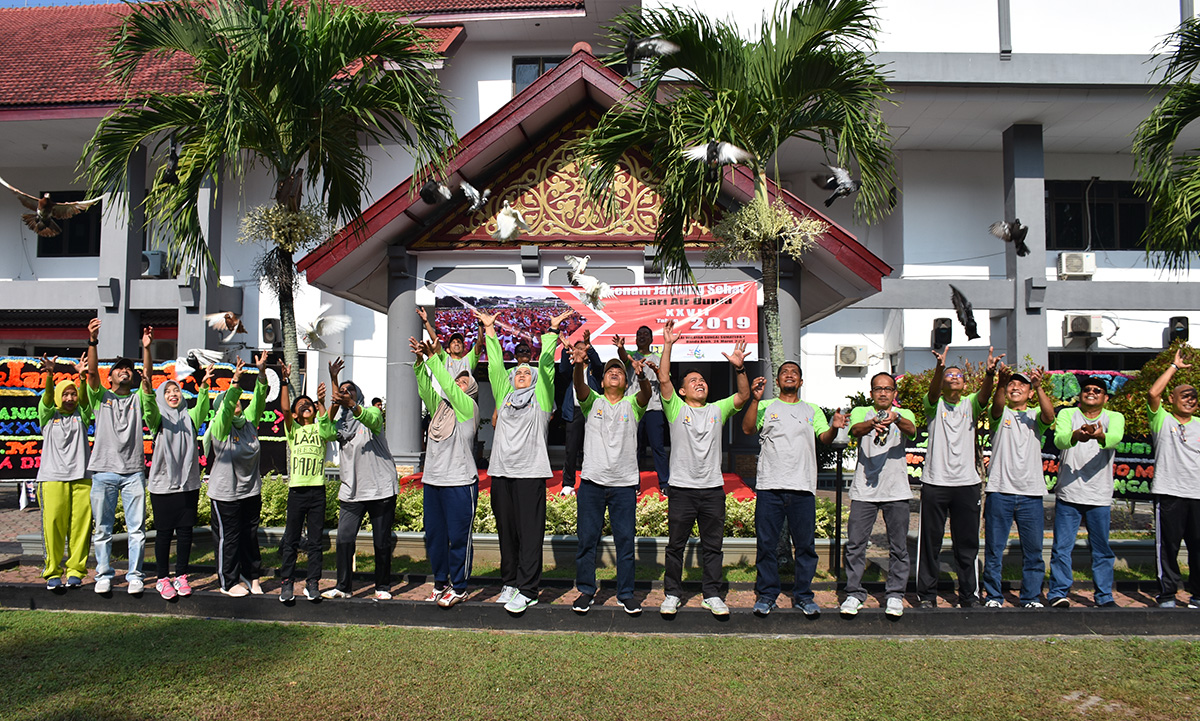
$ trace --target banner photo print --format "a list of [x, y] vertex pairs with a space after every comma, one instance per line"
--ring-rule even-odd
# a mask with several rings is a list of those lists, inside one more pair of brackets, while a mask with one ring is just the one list
[[612, 286], [614, 296], [604, 300], [602, 309], [593, 309], [581, 301], [582, 289], [570, 286], [521, 286], [435, 283], [434, 287], [436, 313], [433, 322], [443, 341], [450, 333], [461, 332], [470, 345], [476, 334], [474, 308], [497, 315], [497, 335], [505, 352], [505, 360], [511, 360], [514, 348], [523, 341], [531, 345], [536, 358], [542, 333], [547, 332], [551, 318], [569, 308], [577, 312], [561, 325], [571, 341], [581, 339], [583, 330], [590, 331], [592, 344], [604, 360], [617, 356], [611, 339], [617, 335], [631, 348], [638, 328], [646, 324], [653, 332], [652, 350], [661, 351], [663, 323], [672, 319], [684, 335], [674, 348], [673, 360], [724, 362], [738, 340], [747, 343], [747, 360], [758, 360], [757, 285], [754, 281], [700, 284], [695, 286]]

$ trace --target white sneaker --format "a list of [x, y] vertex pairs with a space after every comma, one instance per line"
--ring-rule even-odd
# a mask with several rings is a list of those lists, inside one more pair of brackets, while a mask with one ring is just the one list
[[568, 486], [564, 485], [561, 490], [559, 495], [564, 496], [575, 496], [575, 490], [573, 486]]
[[863, 603], [856, 597], [852, 596], [848, 596], [840, 606], [839, 611], [841, 615], [850, 617], [855, 616], [863, 606]]
[[246, 597], [246, 596], [250, 595], [250, 591], [243, 585], [239, 583], [232, 586], [227, 590], [222, 588], [220, 592], [225, 595], [236, 598]]
[[662, 615], [672, 616], [676, 614], [681, 604], [681, 600], [678, 596], [672, 595], [667, 595], [659, 608]]
[[506, 604], [513, 600], [513, 599], [519, 592], [517, 588], [512, 586], [504, 586], [495, 602], [501, 604]]
[[350, 597], [350, 595], [339, 589], [334, 588], [329, 590], [325, 591], [320, 594], [323, 599], [337, 599]]
[[710, 610], [714, 616], [729, 616], [729, 610], [724, 601], [720, 597], [714, 596], [703, 599], [702, 606]]
[[530, 598], [518, 592], [512, 599], [505, 604], [505, 610], [511, 613], [521, 613], [530, 607], [539, 603], [537, 598]]
[[144, 581], [140, 578], [127, 578], [127, 592], [132, 595], [143, 593], [144, 587]]
[[890, 616], [898, 617], [902, 616], [904, 611], [902, 598], [897, 597], [891, 597], [887, 599], [885, 613]]
[[394, 597], [392, 595], [389, 591], [383, 590], [377, 590], [374, 595], [376, 600], [390, 600]]
[[999, 600], [994, 598], [987, 600], [984, 604], [984, 608], [1001, 608], [1004, 604]]
[[95, 585], [95, 593], [102, 594], [107, 593], [111, 591], [111, 579], [105, 577], [97, 578]]

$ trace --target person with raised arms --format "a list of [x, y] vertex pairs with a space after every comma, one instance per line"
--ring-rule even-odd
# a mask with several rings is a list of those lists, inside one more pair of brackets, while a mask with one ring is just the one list
[[485, 328], [489, 378], [496, 407], [495, 430], [488, 474], [492, 476], [491, 499], [500, 545], [502, 590], [499, 599], [510, 613], [519, 614], [537, 603], [542, 567], [542, 549], [545, 531], [546, 481], [552, 475], [547, 448], [547, 428], [553, 409], [554, 358], [560, 323], [575, 311], [568, 309], [551, 320], [549, 331], [541, 336], [541, 351], [536, 371], [527, 363], [521, 363], [514, 369], [511, 384], [503, 363], [503, 355], [495, 329], [496, 316], [477, 310], [476, 314]]
[[1200, 579], [1196, 576], [1200, 565], [1200, 424], [1195, 418], [1198, 406], [1197, 388], [1189, 384], [1179, 384], [1173, 387], [1165, 405], [1163, 395], [1177, 370], [1191, 368], [1193, 364], [1185, 362], [1183, 347], [1176, 350], [1173, 361], [1153, 384], [1148, 393], [1149, 418], [1154, 445], [1155, 469], [1152, 490], [1155, 495], [1156, 546], [1160, 588], [1156, 599], [1159, 608], [1175, 608], [1176, 594], [1182, 579], [1178, 557], [1181, 542], [1187, 544], [1189, 573], [1185, 588], [1190, 595], [1188, 608], [1200, 608]]
[[872, 405], [852, 408], [849, 421], [849, 434], [858, 439], [858, 460], [850, 489], [850, 504], [845, 555], [847, 581], [846, 598], [839, 611], [843, 616], [855, 616], [868, 596], [861, 581], [866, 567], [866, 548], [877, 516], [882, 514], [888, 539], [889, 561], [885, 586], [885, 614], [895, 617], [903, 616], [903, 598], [909, 577], [910, 563], [907, 541], [912, 493], [908, 478], [906, 455], [906, 439], [911, 440], [916, 436], [915, 415], [909, 410], [895, 407], [896, 381], [890, 373], [882, 372], [872, 376], [870, 383]]
[[322, 593], [324, 599], [351, 597], [357, 535], [364, 517], [369, 517], [372, 528], [375, 569], [374, 576], [375, 588], [374, 597], [378, 600], [391, 600], [391, 568], [394, 544], [392, 536], [398, 490], [398, 473], [383, 431], [383, 414], [380, 408], [366, 405], [363, 391], [351, 380], [339, 382], [339, 375], [345, 365], [341, 357], [328, 364], [333, 405], [338, 410], [335, 422], [336, 440], [340, 447], [339, 466], [340, 485], [338, 495], [339, 509], [336, 545], [337, 577], [335, 587]]
[[[92, 519], [90, 500], [92, 486], [91, 475], [87, 469], [90, 451], [87, 434], [92, 412], [82, 391], [85, 360], [81, 358], [75, 369], [81, 377], [77, 380], [64, 379], [54, 383], [53, 372], [58, 360], [42, 355], [41, 362], [43, 377], [43, 390], [37, 406], [38, 420], [42, 435], [42, 447], [36, 480], [39, 506], [41, 510], [44, 557], [42, 576], [49, 590], [60, 589], [65, 569], [67, 588], [79, 588], [86, 577]], [[64, 549], [68, 553], [64, 569]]]
[[1077, 375], [1080, 388], [1078, 407], [1060, 410], [1055, 421], [1054, 443], [1061, 451], [1057, 481], [1054, 491], [1056, 496], [1050, 582], [1047, 597], [1051, 607], [1062, 608], [1071, 605], [1067, 597], [1073, 582], [1072, 553], [1081, 522], [1086, 526], [1093, 574], [1094, 603], [1101, 607], [1114, 607], [1113, 590], [1115, 556], [1109, 543], [1112, 498], [1114, 490], [1113, 465], [1116, 448], [1124, 438], [1125, 420], [1123, 414], [1106, 409], [1107, 387], [1103, 379], [1095, 376]]
[[[478, 471], [474, 456], [474, 444], [479, 425], [478, 386], [470, 371], [465, 369], [452, 379], [445, 365], [441, 363], [433, 345], [410, 337], [410, 348], [415, 356], [414, 369], [419, 395], [432, 417], [429, 428], [422, 476], [425, 544], [434, 579], [433, 591], [427, 600], [449, 609], [466, 599], [473, 558], [472, 532], [478, 496]], [[433, 387], [434, 380], [446, 391], [443, 398]]]
[[637, 393], [626, 395], [627, 377], [624, 363], [618, 359], [609, 360], [603, 367], [601, 393], [593, 390], [586, 379], [590, 347], [576, 344], [570, 353], [574, 363], [574, 394], [580, 405], [576, 410], [584, 419], [584, 456], [579, 487], [577, 491], [578, 545], [576, 557], [576, 586], [580, 594], [573, 603], [573, 611], [584, 615], [593, 603], [597, 588], [595, 573], [597, 548], [603, 531], [605, 510], [609, 514], [617, 562], [617, 601], [626, 613], [637, 616], [642, 611], [634, 596], [636, 513], [640, 476], [636, 462], [637, 426], [651, 395], [651, 387], [644, 375], [641, 360], [633, 360], [633, 367], [639, 386]]
[[484, 333], [482, 325], [477, 324], [477, 332], [474, 343], [468, 351], [465, 345], [465, 336], [460, 332], [456, 331], [451, 334], [444, 347], [441, 342], [436, 330], [429, 319], [427, 310], [422, 307], [417, 307], [416, 312], [422, 321], [423, 325], [437, 356], [443, 361], [451, 378], [456, 378], [465, 370], [473, 373], [479, 359], [484, 342]]
[[[189, 410], [180, 385], [175, 379], [168, 379], [155, 390], [151, 378], [153, 366], [150, 350], [153, 340], [153, 328], [148, 326], [142, 337], [143, 375], [140, 391], [145, 423], [154, 440], [148, 487], [155, 525], [156, 590], [164, 600], [190, 596], [192, 590], [188, 579], [193, 531], [196, 521], [200, 487], [200, 475], [197, 431], [208, 418], [210, 407], [209, 387], [213, 366], [207, 366], [198, 388], [196, 405]], [[169, 573], [171, 536], [176, 536], [176, 561], [174, 578]]]
[[793, 606], [812, 618], [821, 614], [811, 587], [817, 564], [815, 537], [816, 442], [831, 444], [838, 429], [845, 426], [845, 416], [838, 411], [830, 424], [821, 409], [800, 399], [799, 393], [803, 383], [801, 367], [794, 361], [784, 361], [777, 372], [776, 383], [779, 389], [778, 398], [763, 400], [766, 378], [757, 377], [750, 388], [750, 401], [742, 422], [742, 431], [748, 435], [758, 433], [761, 447], [757, 472], [755, 520], [756, 536], [756, 601], [752, 611], [759, 616], [767, 616], [774, 608], [781, 589], [777, 549], [785, 518], [795, 551], [795, 579], [793, 589]]
[[985, 376], [978, 392], [967, 394], [964, 370], [956, 366], [945, 367], [948, 346], [939, 353], [933, 349], [936, 363], [924, 404], [928, 433], [928, 442], [922, 478], [919, 529], [916, 590], [919, 608], [936, 608], [940, 558], [947, 518], [949, 518], [952, 550], [958, 585], [958, 606], [966, 608], [979, 606], [977, 569], [982, 481], [976, 468], [975, 447], [977, 418], [984, 408], [983, 403], [991, 397], [997, 364], [1005, 355], [995, 356], [989, 347]]
[[244, 368], [243, 358], [237, 358], [229, 387], [214, 398], [215, 412], [202, 438], [202, 445], [207, 461], [207, 493], [211, 506], [211, 527], [216, 557], [217, 578], [222, 594], [234, 597], [263, 594], [261, 584], [262, 566], [258, 535], [262, 506], [260, 466], [261, 447], [257, 427], [263, 413], [269, 388], [266, 371], [267, 351], [262, 351], [254, 360], [257, 371], [257, 379], [248, 401], [243, 402], [243, 391], [239, 384]]
[[570, 383], [564, 395], [561, 407], [561, 414], [565, 429], [565, 453], [563, 469], [561, 495], [574, 495], [580, 464], [580, 459], [584, 452], [584, 440], [585, 420], [577, 402], [573, 383], [574, 373], [574, 349], [581, 349], [585, 352], [588, 362], [586, 371], [587, 385], [596, 389], [601, 388], [601, 381], [605, 365], [601, 363], [598, 353], [591, 343], [589, 330], [584, 330], [582, 339], [569, 346], [562, 340], [563, 349], [560, 362], [559, 375], [567, 378]]
[[650, 365], [657, 370], [664, 413], [669, 424], [672, 444], [670, 459], [671, 492], [668, 496], [668, 543], [665, 550], [664, 599], [660, 607], [660, 614], [673, 617], [681, 606], [683, 553], [694, 524], [698, 523], [702, 565], [702, 605], [716, 616], [725, 616], [730, 613], [720, 593], [723, 570], [723, 547], [725, 512], [725, 493], [721, 465], [723, 424], [746, 404], [751, 396], [744, 363], [746, 343], [738, 340], [731, 354], [724, 354], [732, 367], [736, 381], [736, 393], [714, 403], [708, 403], [709, 384], [698, 370], [685, 371], [677, 390], [670, 377], [671, 351], [682, 334], [675, 330], [674, 321], [667, 321], [663, 329], [664, 345], [660, 365]]
[[97, 563], [95, 593], [110, 593], [115, 574], [111, 563], [113, 530], [118, 497], [124, 506], [127, 532], [128, 562], [126, 576], [128, 594], [137, 594], [143, 592], [144, 584], [142, 569], [145, 539], [145, 464], [142, 403], [139, 394], [135, 393], [135, 373], [133, 360], [122, 357], [117, 359], [109, 369], [109, 389], [102, 386], [98, 365], [97, 348], [101, 321], [97, 318], [89, 323], [88, 359], [86, 392], [89, 406], [94, 412], [94, 444], [88, 467], [92, 474], [91, 504], [95, 528], [93, 542]]
[[639, 427], [639, 441], [638, 454], [640, 458], [642, 448], [648, 446], [651, 453], [660, 491], [665, 495], [669, 494], [669, 484], [670, 470], [667, 446], [667, 424], [662, 409], [661, 395], [656, 372], [651, 368], [651, 364], [657, 365], [661, 359], [660, 355], [652, 351], [651, 346], [653, 339], [652, 329], [644, 324], [637, 329], [635, 337], [636, 349], [632, 352], [626, 351], [624, 339], [620, 336], [613, 336], [612, 342], [617, 349], [618, 357], [630, 368], [633, 360], [643, 361], [643, 374], [650, 383], [652, 394]]
[[290, 457], [288, 484], [289, 488], [284, 535], [281, 546], [281, 603], [294, 600], [294, 576], [301, 533], [306, 526], [307, 577], [304, 593], [307, 600], [315, 602], [320, 599], [319, 585], [323, 563], [322, 540], [326, 502], [325, 489], [325, 472], [326, 444], [336, 439], [336, 432], [325, 408], [326, 386], [324, 382], [318, 384], [316, 401], [303, 394], [289, 404], [288, 385], [291, 367], [283, 364], [281, 372], [280, 400], [284, 429]]

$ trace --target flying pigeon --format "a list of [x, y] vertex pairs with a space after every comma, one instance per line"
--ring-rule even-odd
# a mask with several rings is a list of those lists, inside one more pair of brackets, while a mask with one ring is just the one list
[[705, 182], [716, 182], [719, 178], [720, 165], [740, 163], [747, 163], [754, 159], [753, 154], [730, 143], [721, 141], [711, 141], [707, 143], [686, 148], [683, 152], [684, 157], [688, 159], [707, 163], [708, 167], [705, 176]]
[[316, 318], [310, 326], [300, 326], [300, 333], [309, 349], [321, 350], [326, 348], [325, 338], [339, 334], [351, 325], [351, 318], [346, 315], [335, 314], [326, 316], [325, 313], [332, 307], [328, 304], [324, 304], [319, 310]]
[[529, 227], [525, 221], [520, 211], [512, 206], [507, 199], [503, 201], [502, 208], [496, 217], [497, 229], [492, 235], [495, 239], [503, 241], [510, 241], [516, 238], [520, 231], [529, 231]]
[[434, 180], [430, 180], [423, 185], [419, 193], [421, 198], [429, 205], [435, 205], [445, 200], [449, 200], [452, 196], [452, 191], [444, 183]]
[[[183, 368], [179, 365], [179, 360], [176, 361], [176, 371], [177, 379], [181, 380], [204, 366], [216, 364], [231, 363], [237, 360], [238, 352], [246, 347], [244, 343], [238, 343], [227, 346], [223, 351], [216, 351], [200, 348], [188, 349], [187, 356], [183, 358], [185, 362]], [[179, 377], [183, 369], [187, 370]]]
[[461, 184], [461, 188], [465, 196], [471, 204], [469, 210], [470, 214], [478, 211], [487, 201], [491, 194], [491, 189], [484, 189], [482, 193], [468, 182], [464, 181]]
[[[182, 357], [177, 358], [174, 365], [175, 375], [175, 380], [181, 382], [198, 371], [199, 361], [194, 356]], [[197, 364], [195, 366], [191, 365], [193, 361]]]
[[205, 315], [209, 327], [222, 332], [228, 332], [228, 335], [223, 338], [222, 343], [231, 343], [235, 334], [244, 334], [247, 332], [245, 327], [238, 315], [228, 311]]
[[957, 315], [958, 319], [963, 326], [968, 340], [976, 339], [980, 337], [977, 331], [977, 325], [973, 316], [973, 309], [971, 304], [961, 291], [951, 284], [950, 286], [952, 293], [952, 303]]
[[626, 60], [627, 72], [631, 73], [636, 60], [644, 59], [676, 53], [681, 49], [679, 45], [663, 38], [659, 33], [646, 38], [638, 39], [631, 33], [624, 48]]
[[54, 219], [67, 219], [87, 210], [105, 197], [102, 195], [91, 199], [75, 202], [56, 203], [52, 201], [49, 193], [45, 193], [40, 199], [19, 190], [0, 178], [0, 182], [17, 196], [22, 205], [37, 212], [22, 215], [22, 219], [29, 228], [41, 237], [52, 237], [61, 234], [62, 228]]
[[162, 179], [164, 183], [172, 185], [178, 185], [180, 181], [177, 174], [179, 163], [179, 153], [180, 145], [172, 136], [169, 155], [163, 175]]
[[1024, 241], [1030, 228], [1020, 223], [1019, 219], [1015, 219], [1012, 223], [1005, 221], [999, 221], [992, 224], [989, 228], [990, 233], [1000, 239], [1014, 244], [1017, 255], [1023, 257], [1029, 255], [1031, 251]]
[[815, 184], [825, 190], [833, 191], [832, 195], [823, 203], [829, 208], [838, 197], [843, 197], [859, 190], [861, 183], [852, 179], [849, 172], [845, 168], [823, 164], [829, 169], [830, 173], [812, 178]]
[[596, 310], [601, 310], [604, 306], [603, 300], [616, 296], [607, 283], [600, 281], [593, 276], [584, 274], [590, 256], [579, 257], [572, 255], [568, 255], [564, 258], [570, 266], [567, 276], [568, 280], [572, 285], [578, 286], [584, 291], [581, 299], [586, 305]]

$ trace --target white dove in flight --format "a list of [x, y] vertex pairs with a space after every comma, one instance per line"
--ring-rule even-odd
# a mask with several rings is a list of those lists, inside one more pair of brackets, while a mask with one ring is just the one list
[[229, 333], [222, 339], [222, 343], [231, 343], [235, 334], [245, 334], [247, 331], [238, 314], [228, 311], [209, 314], [205, 316], [207, 322], [210, 327], [223, 333]]
[[604, 306], [604, 300], [615, 296], [609, 285], [593, 276], [583, 273], [591, 256], [580, 257], [568, 255], [564, 258], [570, 266], [567, 276], [570, 283], [581, 288], [583, 292], [581, 299], [586, 305], [596, 310], [601, 310]]
[[464, 180], [460, 186], [464, 195], [470, 203], [469, 212], [473, 213], [479, 210], [487, 201], [491, 194], [491, 189], [485, 189], [481, 192], [469, 183]]
[[529, 227], [519, 210], [511, 206], [507, 198], [503, 203], [502, 208], [496, 217], [497, 229], [492, 235], [495, 239], [503, 241], [510, 241], [516, 238], [521, 231], [529, 231]]
[[351, 317], [340, 314], [325, 315], [332, 305], [326, 304], [319, 309], [316, 319], [309, 326], [299, 325], [300, 333], [309, 349], [321, 350], [327, 347], [325, 339], [338, 334], [342, 332], [351, 325]]

